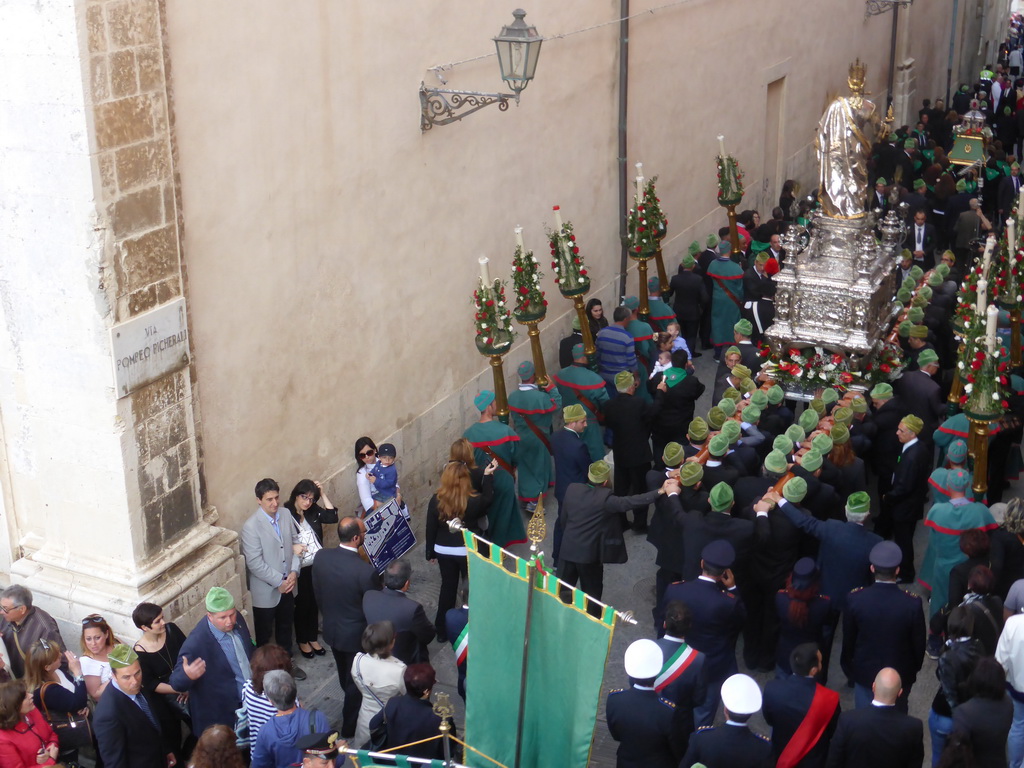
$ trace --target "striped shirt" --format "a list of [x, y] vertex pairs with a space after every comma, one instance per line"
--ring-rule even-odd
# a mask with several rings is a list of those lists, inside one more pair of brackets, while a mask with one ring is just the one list
[[625, 370], [636, 371], [637, 365], [634, 340], [631, 333], [621, 326], [615, 325], [610, 325], [600, 330], [597, 336], [596, 342], [598, 361], [598, 371], [606, 380], [610, 380], [618, 373]]

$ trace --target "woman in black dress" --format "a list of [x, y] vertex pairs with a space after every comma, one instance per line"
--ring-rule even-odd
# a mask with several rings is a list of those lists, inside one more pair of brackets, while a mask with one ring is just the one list
[[298, 594], [295, 600], [294, 621], [296, 640], [300, 651], [306, 659], [325, 655], [325, 649], [318, 643], [319, 615], [312, 580], [312, 564], [316, 552], [323, 548], [323, 523], [338, 523], [338, 511], [325, 495], [321, 482], [303, 479], [293, 489], [285, 506], [292, 514], [298, 530], [298, 543], [302, 547], [298, 585]]
[[169, 679], [177, 660], [180, 649], [187, 637], [174, 623], [165, 621], [162, 607], [144, 601], [137, 606], [132, 615], [133, 623], [144, 633], [134, 647], [140, 661], [143, 688], [151, 693], [162, 731], [170, 744], [179, 763], [188, 757], [196, 737], [190, 735], [186, 749], [181, 748], [182, 738], [181, 723], [191, 723], [185, 704], [188, 694], [175, 691], [169, 684]]

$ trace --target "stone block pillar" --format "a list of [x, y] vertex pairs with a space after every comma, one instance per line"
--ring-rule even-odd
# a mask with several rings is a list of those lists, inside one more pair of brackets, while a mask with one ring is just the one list
[[215, 527], [216, 512], [202, 513], [202, 461], [195, 373], [189, 348], [168, 59], [162, 32], [162, 0], [13, 0], [0, 6], [0, 161], [6, 181], [0, 188], [0, 495], [0, 569], [32, 589], [40, 606], [74, 624], [89, 612], [101, 612], [123, 636], [132, 637], [131, 611], [142, 599], [165, 605], [168, 615], [188, 626], [202, 612], [201, 597], [210, 586], [220, 585], [243, 597], [242, 569], [235, 534]]

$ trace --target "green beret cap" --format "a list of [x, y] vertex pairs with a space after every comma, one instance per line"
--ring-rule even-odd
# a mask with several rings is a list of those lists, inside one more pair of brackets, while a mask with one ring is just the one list
[[888, 184], [887, 180], [883, 177], [878, 177], [876, 180], [875, 184], [877, 185], [881, 185], [885, 186]]
[[656, 294], [660, 294], [660, 280], [656, 275], [648, 279], [648, 287], [649, 293]]
[[924, 307], [928, 305], [930, 299], [920, 292], [912, 298], [911, 307]]
[[717, 248], [720, 255], [729, 255], [731, 252], [731, 245], [730, 241], [724, 241], [720, 242]]
[[725, 351], [725, 356], [734, 355], [740, 355], [741, 351], [738, 346], [734, 345], [730, 345]]
[[110, 667], [115, 670], [128, 667], [137, 662], [139, 658], [137, 653], [129, 646], [124, 644], [118, 644], [108, 653], [108, 662]]
[[850, 407], [853, 413], [866, 413], [868, 409], [867, 399], [862, 395], [858, 394], [853, 397]]
[[802, 502], [808, 491], [806, 479], [796, 476], [789, 479], [783, 487], [783, 495], [785, 499], [791, 502], [796, 503]]
[[909, 248], [904, 248], [900, 254], [900, 260], [908, 260], [913, 261], [913, 255]]
[[1020, 170], [1020, 167], [1019, 163], [1015, 161], [1015, 162], [1011, 164], [1011, 170], [1016, 169]]
[[721, 433], [726, 436], [731, 444], [738, 440], [742, 434], [742, 429], [740, 423], [734, 420], [729, 420], [722, 424]]
[[912, 149], [917, 147], [917, 142], [912, 138], [907, 138], [904, 142], [904, 148]]
[[727, 387], [723, 393], [723, 399], [727, 399], [733, 401], [734, 403], [739, 401], [742, 397], [741, 393], [734, 387]]
[[804, 431], [806, 435], [818, 428], [819, 418], [818, 414], [813, 409], [809, 408], [802, 412], [798, 420], [798, 424]]
[[747, 406], [742, 410], [741, 415], [743, 421], [749, 424], [756, 424], [761, 417], [761, 409], [752, 404]]
[[582, 405], [578, 403], [563, 407], [563, 421], [568, 424], [580, 421], [586, 419], [586, 413]]
[[668, 467], [676, 467], [680, 465], [685, 457], [684, 449], [678, 442], [668, 442], [664, 448], [662, 457], [664, 464]]
[[751, 370], [746, 366], [741, 363], [737, 363], [731, 370], [732, 376], [741, 379], [749, 379], [751, 376]]
[[897, 293], [896, 299], [905, 306], [911, 301], [913, 297], [910, 289], [905, 288], [901, 288]]
[[942, 285], [943, 281], [942, 275], [937, 271], [933, 271], [927, 279], [927, 286], [932, 288]]
[[809, 472], [814, 472], [821, 468], [822, 464], [822, 455], [815, 450], [810, 450], [802, 456], [799, 462], [804, 469]]
[[967, 191], [967, 185], [965, 180], [961, 179], [956, 182], [955, 187], [956, 192], [961, 193]]
[[909, 414], [902, 419], [900, 423], [902, 424], [916, 434], [920, 434], [923, 427], [923, 420], [914, 414]]
[[235, 607], [235, 602], [234, 598], [228, 590], [220, 587], [212, 587], [208, 592], [205, 599], [205, 604], [207, 612], [212, 613], [218, 613], [230, 610]]
[[717, 247], [720, 241], [716, 234], [709, 234], [706, 239], [706, 248], [711, 249]]
[[772, 445], [773, 451], [778, 451], [785, 455], [792, 453], [794, 446], [793, 441], [785, 434], [780, 434], [774, 438]]
[[914, 190], [926, 187], [926, 182], [922, 179], [916, 179], [913, 184]]
[[911, 328], [913, 327], [913, 323], [908, 320], [903, 320], [897, 327], [897, 332], [900, 337], [905, 338], [909, 336]]
[[765, 456], [764, 467], [767, 471], [777, 474], [784, 474], [788, 468], [788, 464], [786, 460], [786, 456], [782, 451], [773, 450]]
[[686, 462], [680, 469], [680, 481], [683, 486], [691, 487], [695, 485], [703, 479], [704, 470], [703, 465], [697, 462]]
[[723, 397], [721, 401], [719, 401], [718, 406], [727, 418], [733, 416], [736, 410], [736, 401], [727, 397]]
[[495, 393], [490, 390], [483, 390], [474, 397], [474, 406], [482, 413], [495, 399]]
[[944, 279], [948, 277], [950, 270], [949, 265], [943, 262], [936, 266], [935, 271]]
[[833, 445], [842, 445], [848, 443], [850, 434], [849, 433], [849, 429], [844, 423], [836, 423], [832, 428], [829, 434], [832, 441]]
[[712, 456], [719, 457], [724, 456], [728, 451], [730, 443], [729, 439], [724, 433], [720, 433], [711, 438], [708, 445], [709, 452]]
[[967, 488], [971, 481], [971, 475], [967, 472], [960, 468], [949, 470], [947, 475], [946, 486], [949, 490], [956, 491], [963, 491]]
[[832, 415], [836, 424], [841, 424], [848, 427], [852, 423], [853, 417], [853, 411], [852, 407], [842, 406], [833, 411]]
[[[577, 360], [585, 355], [585, 348], [583, 344], [575, 344], [572, 349], [572, 355], [574, 360]], [[576, 319], [578, 326], [578, 316]], [[580, 330], [577, 327], [576, 330]]]
[[682, 257], [681, 262], [681, 266], [685, 269], [689, 269], [693, 267], [696, 262], [694, 256], [688, 253]]
[[884, 382], [877, 384], [871, 391], [869, 396], [873, 399], [886, 400], [893, 397], [893, 390], [890, 384]]
[[623, 301], [623, 305], [632, 311], [638, 310], [639, 306], [639, 299], [635, 296], [627, 296]]
[[918, 324], [922, 322], [924, 318], [924, 308], [915, 306], [910, 308], [907, 313], [907, 319], [914, 324]]
[[517, 369], [517, 373], [520, 378], [525, 381], [531, 378], [535, 375], [535, 368], [532, 361], [527, 360], [520, 363]]
[[813, 410], [819, 418], [825, 414], [825, 404], [822, 398], [816, 397], [810, 401], [808, 410]]
[[746, 319], [741, 319], [734, 324], [734, 332], [744, 336], [750, 336], [752, 332], [752, 325], [750, 321]]
[[934, 295], [932, 288], [926, 285], [919, 290], [918, 295], [930, 301]]
[[690, 423], [687, 431], [687, 435], [690, 440], [694, 442], [703, 442], [707, 437], [709, 431], [707, 422], [702, 417], [695, 417]]
[[763, 390], [758, 389], [750, 395], [750, 404], [755, 406], [763, 410], [768, 405], [769, 401], [767, 393]]
[[767, 391], [768, 402], [773, 405], [778, 405], [784, 398], [784, 390], [777, 384], [771, 386]]
[[710, 490], [709, 499], [711, 509], [719, 512], [727, 510], [732, 506], [734, 499], [734, 494], [731, 486], [724, 482], [719, 482]]
[[688, 255], [695, 256], [700, 252], [701, 248], [699, 241], [695, 240], [688, 246]]
[[923, 339], [928, 337], [928, 328], [921, 324], [913, 324], [909, 330], [909, 336], [913, 338]]
[[845, 508], [847, 513], [851, 515], [865, 515], [870, 512], [871, 502], [870, 495], [866, 492], [860, 491], [849, 495]]
[[915, 282], [920, 281], [920, 280], [924, 273], [922, 267], [915, 265], [910, 269], [909, 276], [915, 280]]
[[946, 454], [948, 459], [954, 463], [962, 463], [966, 460], [968, 452], [967, 443], [962, 439], [959, 438], [952, 441], [948, 446]]
[[915, 280], [909, 276], [902, 281], [900, 288], [912, 293], [917, 284]]
[[633, 372], [629, 370], [625, 370], [617, 373], [614, 378], [615, 386], [618, 392], [626, 392], [634, 384], [635, 378]]
[[744, 394], [753, 392], [757, 390], [757, 385], [750, 379], [742, 379], [739, 384], [739, 388]]
[[832, 449], [833, 445], [833, 441], [829, 434], [821, 433], [812, 438], [812, 448], [824, 455], [829, 453]]
[[607, 481], [610, 475], [611, 468], [607, 461], [600, 460], [591, 463], [588, 469], [588, 478], [591, 483], [597, 484], [601, 484]]
[[837, 402], [839, 398], [838, 392], [833, 388], [830, 387], [823, 390], [821, 397], [821, 399], [826, 406]]
[[790, 439], [792, 443], [800, 443], [806, 438], [806, 431], [798, 424], [791, 424], [785, 431], [785, 436]]
[[920, 352], [917, 358], [918, 365], [921, 367], [938, 362], [938, 354], [932, 349], [925, 348]]
[[717, 406], [713, 406], [709, 411], [707, 417], [707, 424], [711, 430], [719, 430], [726, 420], [726, 417], [722, 409]]
[[[766, 264], [770, 257], [766, 250], [763, 250], [755, 255], [755, 263], [760, 264]], [[756, 248], [756, 240], [752, 246], [752, 250]], [[764, 244], [764, 248], [767, 249], [771, 244]]]

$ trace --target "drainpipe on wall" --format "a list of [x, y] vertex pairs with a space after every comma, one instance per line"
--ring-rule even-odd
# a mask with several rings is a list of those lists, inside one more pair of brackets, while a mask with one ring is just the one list
[[952, 17], [951, 21], [949, 50], [947, 66], [947, 76], [945, 96], [945, 102], [947, 109], [951, 109], [951, 89], [955, 47], [959, 0], [953, 0]]
[[627, 157], [627, 108], [628, 84], [629, 0], [620, 0], [619, 81], [618, 114], [618, 184], [619, 198], [616, 216], [620, 223], [621, 260], [620, 265], [620, 300], [625, 298], [628, 257], [625, 241], [627, 234], [626, 212], [628, 208]]

